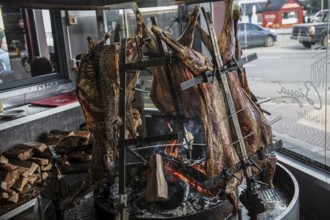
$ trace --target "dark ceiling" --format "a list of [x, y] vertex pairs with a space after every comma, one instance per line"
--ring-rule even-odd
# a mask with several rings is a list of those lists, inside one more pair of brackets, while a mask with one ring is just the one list
[[[5, 6], [21, 7], [26, 8], [49, 9], [74, 10], [86, 10], [103, 9], [101, 8], [108, 9], [131, 8], [131, 4], [134, 2], [140, 7], [149, 7], [164, 6], [184, 4], [194, 4], [199, 3], [212, 2], [216, 0], [134, 0], [136, 1], [123, 0], [14, 0], [16, 1], [10, 0], [0, 0], [0, 5]], [[218, 1], [224, 1], [222, 0], [217, 0]]]

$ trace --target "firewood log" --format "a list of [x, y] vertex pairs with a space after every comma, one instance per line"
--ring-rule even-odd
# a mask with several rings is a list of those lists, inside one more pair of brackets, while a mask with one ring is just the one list
[[19, 199], [19, 194], [14, 191], [13, 191], [10, 197], [7, 201], [15, 203], [17, 203]]
[[24, 143], [15, 145], [14, 148], [18, 148], [27, 149], [33, 148], [35, 152], [43, 153], [47, 148], [47, 145], [45, 143], [35, 142], [26, 142]]
[[48, 163], [47, 165], [43, 166], [41, 166], [41, 171], [50, 171], [53, 166], [52, 163]]
[[4, 191], [9, 192], [10, 191], [10, 187], [8, 187], [8, 184], [6, 182], [2, 181], [0, 185], [0, 189]]
[[87, 162], [91, 161], [92, 157], [92, 155], [90, 154], [88, 154], [82, 151], [77, 152], [68, 154], [67, 155], [66, 159], [70, 162]]
[[37, 157], [33, 157], [29, 158], [29, 160], [38, 164], [41, 166], [45, 166], [49, 164], [49, 159], [45, 158]]
[[0, 195], [0, 199], [9, 199], [9, 193], [4, 191], [1, 191]]
[[87, 145], [88, 143], [88, 139], [86, 137], [76, 136], [69, 136], [62, 138], [56, 145], [56, 147], [72, 147], [76, 146]]
[[11, 159], [9, 161], [10, 163], [23, 168], [28, 168], [25, 170], [23, 169], [24, 172], [21, 174], [23, 177], [27, 177], [33, 174], [39, 167], [39, 165], [31, 161], [23, 161]]
[[165, 177], [164, 170], [164, 166], [162, 156], [158, 154], [151, 156], [149, 162], [147, 182], [146, 199], [147, 202], [154, 202], [159, 201], [165, 199], [167, 199], [168, 195], [168, 186]]
[[41, 177], [42, 181], [44, 181], [48, 179], [51, 175], [50, 172], [42, 172]]
[[15, 190], [19, 192], [22, 192], [25, 185], [29, 183], [29, 177], [20, 176], [19, 178], [12, 187]]
[[22, 160], [26, 160], [33, 156], [34, 152], [34, 149], [32, 148], [25, 148], [27, 147], [21, 148], [20, 146], [16, 146], [2, 153], [8, 158], [10, 158]]
[[48, 134], [46, 143], [48, 144], [46, 145], [56, 145], [62, 138], [67, 137], [70, 132], [70, 131], [55, 130], [51, 130]]
[[18, 166], [12, 164], [8, 162], [9, 163], [4, 164], [0, 164], [0, 168], [5, 170], [12, 171], [18, 169]]
[[0, 165], [7, 164], [8, 163], [8, 159], [4, 156], [1, 154], [0, 155]]
[[67, 135], [70, 136], [75, 136], [83, 138], [86, 138], [88, 141], [90, 137], [90, 132], [88, 131], [72, 131]]
[[42, 178], [42, 174], [41, 173], [37, 173], [36, 175], [37, 177], [35, 183], [35, 184], [39, 184], [40, 183], [43, 181]]
[[29, 193], [35, 189], [35, 187], [29, 183], [27, 183], [23, 188], [22, 192], [21, 193], [21, 194], [25, 194]]
[[29, 184], [34, 185], [36, 182], [38, 178], [38, 174], [32, 174], [29, 178]]
[[8, 187], [9, 187], [9, 188], [13, 186], [17, 180], [19, 176], [18, 173], [18, 169], [14, 170], [10, 172], [8, 172], [5, 179], [4, 178], [4, 182], [6, 182]]
[[47, 149], [47, 145], [45, 143], [35, 142], [25, 142], [27, 143], [20, 144], [15, 146], [15, 147], [24, 148], [32, 148], [37, 152], [42, 153]]

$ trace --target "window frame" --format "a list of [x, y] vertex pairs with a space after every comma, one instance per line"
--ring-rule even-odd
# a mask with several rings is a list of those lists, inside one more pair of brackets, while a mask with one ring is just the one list
[[[45, 83], [53, 81], [59, 81], [59, 84], [65, 83], [70, 81], [68, 73], [67, 62], [64, 56], [60, 56], [59, 54], [66, 54], [65, 52], [64, 37], [62, 19], [60, 10], [49, 10], [52, 31], [54, 42], [54, 51], [58, 60], [58, 72], [53, 73], [36, 77], [31, 77], [24, 79], [17, 80], [0, 84], [0, 93], [9, 90], [14, 90], [38, 84]], [[29, 57], [34, 57], [39, 56], [39, 45], [38, 45], [36, 28], [34, 20], [34, 9], [30, 9], [22, 8], [22, 16], [25, 24], [27, 24], [27, 27], [25, 27], [26, 37], [26, 41]]]

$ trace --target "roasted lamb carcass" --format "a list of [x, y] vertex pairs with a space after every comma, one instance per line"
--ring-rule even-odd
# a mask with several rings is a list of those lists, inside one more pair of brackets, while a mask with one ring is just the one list
[[[208, 179], [219, 174], [224, 169], [230, 167], [239, 161], [237, 156], [234, 150], [231, 146], [231, 138], [228, 120], [226, 118], [226, 111], [224, 107], [224, 98], [221, 90], [219, 84], [212, 84], [196, 86], [184, 91], [181, 90], [180, 83], [198, 76], [205, 71], [214, 69], [209, 60], [201, 54], [191, 49], [193, 37], [192, 37], [199, 13], [200, 9], [197, 5], [193, 11], [187, 29], [180, 38], [176, 40], [172, 40], [157, 27], [152, 28], [153, 33], [162, 39], [168, 46], [172, 48], [174, 54], [177, 58], [170, 63], [169, 68], [170, 72], [166, 72], [164, 67], [155, 68], [151, 93], [151, 97], [155, 105], [164, 113], [173, 116], [179, 116], [172, 96], [171, 89], [175, 89], [178, 95], [180, 111], [182, 117], [189, 118], [199, 117], [203, 120], [205, 127], [206, 139], [207, 145], [206, 149], [207, 153], [207, 161], [206, 170]], [[226, 192], [228, 198], [237, 210], [237, 197], [235, 191], [239, 183], [238, 179], [233, 178], [221, 186]], [[171, 87], [166, 74], [170, 74], [170, 78], [174, 84], [174, 88]], [[220, 102], [213, 102], [213, 99], [218, 99]], [[237, 177], [242, 176], [238, 172]]]
[[[157, 108], [163, 113], [172, 116], [178, 116], [186, 118], [196, 118], [200, 117], [200, 104], [198, 96], [198, 91], [197, 87], [192, 88], [188, 91], [181, 91], [180, 83], [193, 78], [194, 77], [181, 62], [174, 60], [168, 65], [169, 71], [166, 71], [166, 66], [156, 66], [154, 69], [151, 90], [150, 95], [151, 99]], [[189, 23], [184, 33], [176, 40], [184, 46], [191, 48], [193, 39], [194, 29], [199, 13], [199, 7], [195, 7], [191, 14]], [[150, 50], [148, 47], [149, 52], [159, 56], [160, 53], [158, 48]], [[148, 34], [154, 36], [150, 38], [155, 40], [154, 33], [148, 33]]]
[[[252, 94], [247, 81], [245, 69], [242, 67], [238, 68], [240, 69], [227, 72], [226, 71], [228, 82], [238, 116], [240, 127], [242, 131], [243, 137], [246, 137], [244, 142], [247, 150], [248, 157], [254, 154], [258, 151], [272, 144], [273, 140], [272, 129], [270, 124], [265, 117], [260, 108], [256, 104], [256, 97]], [[238, 59], [241, 57], [241, 51], [237, 36], [237, 23], [241, 12], [234, 10], [233, 14], [231, 13], [226, 13], [224, 24], [221, 34], [218, 39], [219, 49], [223, 60], [223, 64], [227, 65], [231, 62], [233, 58]], [[276, 157], [269, 155], [264, 160], [257, 162], [258, 166], [264, 171], [267, 182], [272, 189], [273, 185], [272, 181], [276, 164]], [[207, 33], [202, 29], [200, 25], [196, 25], [197, 29], [200, 33], [203, 43], [214, 57], [214, 53], [210, 39]], [[232, 12], [232, 0], [225, 0], [225, 12]], [[241, 159], [242, 157], [238, 144], [234, 144], [235, 147]], [[260, 170], [255, 167], [251, 167], [255, 174], [260, 173]], [[237, 140], [234, 129], [232, 129], [233, 139]]]
[[[248, 86], [244, 68], [241, 72], [234, 70], [226, 73], [228, 82], [233, 99], [239, 122], [243, 137], [246, 137], [244, 141], [248, 157], [254, 154], [258, 151], [272, 144], [273, 140], [272, 130], [271, 126], [259, 108], [255, 103], [254, 97]], [[233, 21], [238, 22], [238, 12], [235, 12], [235, 19], [233, 19], [233, 13], [226, 13], [223, 29], [218, 40], [219, 49], [223, 60], [224, 65], [228, 65], [233, 58], [239, 58], [240, 54], [240, 49], [237, 40], [235, 42], [235, 37], [237, 34], [234, 27], [238, 24]], [[266, 180], [270, 187], [273, 188], [273, 177], [276, 164], [276, 159], [273, 155], [269, 155], [263, 160], [257, 163], [259, 167], [263, 170], [267, 179]], [[226, 0], [225, 3], [226, 7], [225, 12], [232, 12], [232, 0]], [[241, 151], [237, 143], [235, 147], [241, 159], [242, 158]], [[261, 171], [255, 167], [251, 167], [254, 174], [258, 174]], [[204, 36], [205, 45], [208, 47], [209, 38]], [[238, 140], [233, 130], [233, 139]]]
[[[196, 109], [199, 113], [204, 125], [205, 138], [206, 142], [206, 173], [208, 179], [220, 174], [223, 170], [231, 167], [235, 164], [239, 162], [238, 157], [234, 149], [231, 145], [232, 141], [230, 131], [227, 112], [226, 112], [224, 95], [218, 82], [216, 81], [212, 84], [207, 84], [199, 85], [194, 88], [197, 92], [197, 97], [199, 101], [199, 109]], [[213, 68], [209, 60], [202, 54], [189, 48], [170, 38], [160, 29], [153, 26], [152, 31], [158, 36], [172, 49], [173, 53], [177, 58], [177, 62], [182, 68], [185, 74], [189, 74], [192, 78], [200, 75], [207, 70], [212, 70]], [[240, 183], [238, 179], [242, 179], [242, 172], [236, 173], [236, 177], [224, 182], [220, 187], [225, 189], [225, 192], [228, 199], [233, 205], [235, 211], [237, 210], [238, 200], [235, 190]]]
[[[120, 84], [119, 77], [120, 71], [119, 69], [120, 59], [126, 59], [126, 63], [135, 63], [139, 57], [136, 42], [142, 42], [141, 29], [138, 23], [135, 37], [127, 38], [125, 56], [122, 53], [122, 47], [120, 42], [115, 42], [110, 45], [105, 45], [105, 41], [110, 35], [106, 35], [102, 40], [97, 43], [90, 37], [88, 39], [88, 50], [82, 56], [80, 65], [78, 69], [78, 74], [76, 90], [78, 99], [81, 105], [88, 129], [93, 137], [93, 147], [92, 158], [88, 173], [81, 187], [75, 194], [75, 195], [64, 202], [63, 206], [68, 207], [76, 199], [78, 195], [93, 183], [100, 184], [108, 176], [112, 174], [115, 159], [118, 158], [118, 147], [119, 127], [121, 123], [119, 116], [119, 108]], [[126, 75], [126, 133], [126, 137], [137, 137], [137, 130], [136, 120], [134, 117], [135, 112], [132, 108], [132, 103], [134, 96], [134, 91], [139, 73], [139, 70], [130, 70]]]

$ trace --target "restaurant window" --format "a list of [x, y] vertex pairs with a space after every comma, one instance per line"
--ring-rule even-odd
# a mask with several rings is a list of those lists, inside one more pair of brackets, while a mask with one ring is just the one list
[[63, 65], [60, 69], [60, 64], [63, 60], [58, 58], [59, 53], [62, 49], [56, 46], [54, 33], [57, 33], [57, 40], [62, 32], [60, 26], [61, 18], [59, 12], [52, 12], [48, 10], [35, 10], [1, 6], [0, 13], [0, 90], [17, 88], [35, 83], [57, 78], [62, 78], [64, 75]]
[[[253, 31], [252, 44], [242, 49], [243, 57], [257, 52], [258, 59], [244, 65], [246, 69], [249, 85], [261, 106], [265, 111], [271, 113], [267, 117], [272, 124], [273, 131], [276, 139], [281, 139], [284, 143], [281, 152], [323, 169], [329, 170], [330, 160], [330, 149], [328, 116], [329, 112], [327, 106], [330, 102], [328, 95], [329, 86], [328, 67], [328, 47], [319, 43], [307, 48], [297, 41], [290, 39], [291, 33], [291, 28], [279, 28], [267, 29], [273, 36], [271, 44], [266, 44], [265, 34], [256, 31], [267, 32], [264, 27], [253, 24], [248, 24], [241, 30]], [[157, 8], [157, 11], [152, 8], [140, 8], [149, 27], [151, 23], [150, 17], [155, 17], [158, 24], [171, 38], [176, 39], [184, 29], [187, 20], [180, 16], [186, 14], [184, 8], [174, 6], [172, 7]], [[118, 12], [122, 17], [115, 21], [108, 18], [108, 27], [114, 27], [115, 22], [121, 22], [126, 25], [124, 29], [125, 36], [133, 36], [136, 25], [134, 13], [129, 8]], [[143, 81], [145, 90], [150, 92], [152, 77], [152, 67], [147, 71], [141, 71], [140, 77]], [[150, 98], [150, 93], [144, 93], [145, 109], [155, 108]], [[298, 17], [297, 12], [289, 12], [283, 15], [283, 19], [292, 22]], [[261, 10], [257, 16], [262, 18]], [[248, 22], [242, 18], [241, 23]], [[247, 36], [249, 32], [241, 35]], [[247, 38], [244, 37], [241, 43]]]
[[[282, 139], [283, 145], [281, 152], [291, 156], [304, 162], [325, 170], [330, 171], [330, 110], [328, 107], [330, 103], [329, 92], [330, 87], [329, 66], [329, 51], [327, 35], [318, 42], [314, 43], [301, 43], [296, 39], [291, 39], [292, 32], [292, 28], [280, 28], [264, 29], [262, 35], [255, 35], [254, 40], [260, 37], [259, 43], [243, 49], [243, 57], [253, 53], [257, 53], [258, 59], [245, 65], [248, 81], [251, 89], [263, 109], [271, 114], [266, 116], [272, 124], [273, 132], [277, 139]], [[286, 12], [282, 14], [283, 24], [293, 24], [298, 22], [298, 12]], [[276, 37], [272, 45], [266, 45], [266, 36], [269, 34], [269, 30], [276, 33]], [[329, 29], [329, 24], [324, 24], [325, 32], [328, 33]], [[300, 34], [306, 29], [301, 29]]]
[[[263, 109], [271, 114], [266, 116], [272, 124], [274, 136], [284, 141], [282, 152], [329, 171], [330, 159], [329, 109], [330, 99], [328, 95], [330, 86], [329, 67], [329, 51], [328, 44], [324, 45], [324, 42], [319, 42], [313, 45], [303, 45], [297, 40], [290, 39], [291, 33], [291, 28], [279, 28], [267, 29], [259, 28], [254, 24], [254, 29], [270, 33], [269, 35], [253, 33], [253, 44], [242, 49], [243, 57], [257, 52], [258, 59], [245, 65], [249, 86]], [[121, 34], [123, 38], [134, 35], [136, 22], [134, 14], [131, 9], [91, 11], [56, 11], [9, 8], [2, 7], [0, 17], [0, 47], [0, 90], [58, 78], [65, 77], [65, 62], [63, 36], [67, 33], [69, 50], [72, 61], [80, 54], [87, 50], [87, 44], [86, 37], [91, 36], [97, 40], [107, 31], [113, 32], [117, 23], [123, 25]], [[156, 8], [140, 8], [150, 28], [151, 22], [150, 18], [154, 17], [158, 24], [171, 38], [175, 39], [182, 33], [188, 20], [186, 16], [190, 9], [179, 6]], [[52, 62], [52, 72], [41, 76], [32, 76], [31, 69], [31, 61], [39, 57], [45, 57]], [[146, 91], [150, 91], [152, 78], [152, 67], [147, 70], [141, 71], [140, 78]], [[289, 12], [282, 15], [283, 20], [291, 21], [297, 18], [297, 12]], [[144, 93], [145, 108], [155, 108], [148, 93]], [[77, 24], [61, 23], [71, 17], [76, 19]], [[248, 40], [247, 33], [244, 33], [244, 43]], [[113, 42], [114, 33], [112, 35], [108, 43]], [[273, 38], [270, 44], [267, 36]], [[262, 18], [259, 10], [257, 16]], [[63, 34], [63, 26], [67, 32]], [[24, 58], [28, 59], [24, 62]]]

